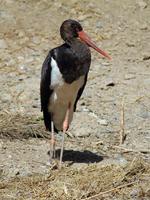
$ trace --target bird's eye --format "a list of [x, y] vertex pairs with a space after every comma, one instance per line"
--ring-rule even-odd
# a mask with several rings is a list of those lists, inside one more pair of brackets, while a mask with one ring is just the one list
[[75, 24], [71, 24], [71, 27], [73, 31], [76, 31], [76, 27], [77, 28]]

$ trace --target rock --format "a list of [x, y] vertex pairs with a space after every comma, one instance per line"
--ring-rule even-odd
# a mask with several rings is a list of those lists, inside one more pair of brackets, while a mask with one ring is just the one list
[[0, 141], [0, 150], [4, 149], [4, 142], [2, 141]]
[[124, 79], [126, 80], [135, 79], [136, 78], [135, 75], [131, 74], [126, 74]]
[[138, 0], [137, 3], [141, 10], [142, 9], [148, 8], [147, 7], [147, 3], [146, 2], [142, 0]]
[[97, 122], [101, 125], [107, 126], [108, 124], [108, 122], [104, 119], [98, 119]]
[[19, 70], [24, 71], [28, 70], [27, 69], [25, 65], [19, 65]]
[[39, 106], [35, 104], [33, 104], [32, 107], [34, 108], [38, 108]]
[[0, 49], [4, 49], [8, 48], [8, 46], [5, 40], [4, 39], [0, 39]]
[[4, 174], [3, 169], [0, 169], [0, 178], [2, 178]]
[[86, 15], [80, 15], [78, 18], [79, 21], [84, 21], [86, 19], [91, 17], [92, 16], [88, 14]]
[[33, 57], [29, 57], [26, 59], [26, 63], [30, 63], [34, 61], [34, 58]]
[[[13, 16], [8, 10], [10, 9], [1, 10], [0, 8], [0, 17], [1, 19], [7, 21], [5, 20], [9, 20], [10, 23], [15, 23], [16, 21], [15, 16], [14, 18], [14, 14]], [[6, 10], [7, 10], [7, 11], [6, 12]], [[7, 22], [8, 24], [8, 21]]]
[[96, 21], [96, 28], [101, 29], [99, 28], [103, 28], [103, 26], [102, 22], [98, 21], [97, 23]]
[[85, 168], [83, 167], [87, 167], [88, 164], [86, 163], [78, 163], [74, 162], [72, 165], [72, 167], [79, 170]]
[[144, 62], [146, 60], [150, 60], [150, 55], [144, 55], [143, 58]]
[[23, 31], [19, 31], [18, 33], [18, 37], [21, 38], [25, 37], [25, 33]]
[[147, 110], [143, 108], [142, 110], [141, 108], [140, 114], [139, 114], [141, 118], [146, 119], [150, 118], [150, 112]]
[[148, 30], [148, 25], [146, 23], [142, 23], [144, 24], [141, 24], [140, 29], [143, 30]]
[[11, 95], [6, 93], [2, 95], [1, 98], [1, 102], [3, 103], [7, 103], [11, 101]]
[[104, 146], [103, 147], [103, 151], [107, 151], [108, 150], [108, 146], [106, 145]]
[[19, 62], [24, 62], [24, 57], [23, 56], [19, 56], [17, 57], [18, 61]]
[[112, 64], [108, 62], [103, 62], [102, 65], [105, 66], [110, 66]]
[[40, 44], [41, 41], [39, 37], [38, 36], [34, 36], [32, 39], [32, 42], [35, 44]]
[[111, 82], [106, 85], [107, 86], [115, 86], [115, 83], [113, 82]]
[[82, 112], [89, 112], [89, 109], [85, 108], [84, 109], [83, 107]]
[[135, 47], [136, 46], [135, 42], [131, 41], [127, 41], [126, 44], [128, 47]]
[[25, 80], [22, 78], [17, 79], [20, 81], [21, 81]]
[[8, 4], [13, 4], [14, 2], [14, 0], [6, 0], [4, 1]]
[[18, 175], [20, 175], [20, 173], [18, 169], [15, 173], [16, 177]]
[[150, 197], [150, 190], [149, 188], [146, 192], [147, 197]]
[[133, 189], [130, 193], [130, 195], [133, 199], [134, 198], [138, 197], [140, 193], [140, 189], [136, 188], [137, 189]]
[[90, 128], [85, 129], [84, 126], [82, 129], [82, 127], [79, 129], [78, 130], [75, 135], [75, 136], [80, 137], [86, 137], [90, 136], [90, 135], [92, 131], [91, 129], [90, 131]]
[[8, 66], [15, 66], [16, 64], [15, 60], [14, 59], [10, 59], [6, 64]]
[[24, 37], [20, 39], [19, 44], [22, 45], [28, 42], [29, 40], [29, 38], [28, 37]]
[[118, 155], [115, 155], [116, 162], [122, 167], [126, 167], [128, 163], [128, 161], [120, 154], [116, 154]]
[[108, 79], [107, 81], [106, 79], [105, 85], [108, 86], [115, 86], [115, 84], [113, 80], [112, 79]]
[[88, 115], [94, 118], [98, 118], [98, 115], [93, 112], [89, 112]]

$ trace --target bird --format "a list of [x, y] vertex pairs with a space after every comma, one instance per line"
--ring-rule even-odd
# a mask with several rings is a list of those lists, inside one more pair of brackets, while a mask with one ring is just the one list
[[41, 106], [41, 110], [43, 113], [44, 123], [47, 131], [51, 131], [51, 137], [50, 160], [55, 157], [55, 133], [62, 132], [62, 138], [60, 154], [60, 159], [59, 163], [61, 168], [63, 155], [64, 145], [64, 138], [66, 133], [73, 118], [73, 115], [76, 110], [77, 104], [84, 90], [87, 80], [91, 62], [91, 54], [90, 47], [96, 50], [96, 51], [109, 59], [112, 59], [107, 53], [96, 46], [85, 32], [79, 22], [75, 20], [71, 19], [66, 19], [60, 27], [60, 35], [64, 42], [64, 43], [57, 47], [50, 50], [46, 58], [43, 63], [41, 73], [40, 92]]

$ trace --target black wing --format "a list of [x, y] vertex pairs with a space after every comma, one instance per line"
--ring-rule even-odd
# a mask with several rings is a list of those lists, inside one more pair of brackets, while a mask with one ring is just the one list
[[83, 86], [79, 89], [76, 100], [74, 104], [74, 113], [76, 110], [77, 103], [81, 96], [83, 92], [87, 81], [88, 73], [85, 75], [84, 83]]
[[43, 111], [44, 122], [47, 130], [51, 131], [51, 115], [48, 111], [48, 109], [49, 99], [53, 91], [54, 90], [50, 90], [51, 78], [51, 53], [50, 51], [46, 58], [42, 66], [41, 77], [40, 90], [41, 106], [41, 111]]

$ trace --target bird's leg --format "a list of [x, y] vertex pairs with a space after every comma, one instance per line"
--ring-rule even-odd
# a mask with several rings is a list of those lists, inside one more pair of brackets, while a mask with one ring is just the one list
[[71, 104], [69, 102], [68, 106], [65, 117], [63, 124], [63, 131], [62, 142], [60, 156], [60, 167], [61, 169], [62, 161], [64, 147], [64, 142], [65, 134], [69, 126], [69, 116]]
[[50, 150], [50, 163], [51, 163], [53, 158], [55, 158], [55, 138], [54, 131], [54, 127], [53, 118], [51, 121], [51, 138], [50, 145], [51, 143]]

